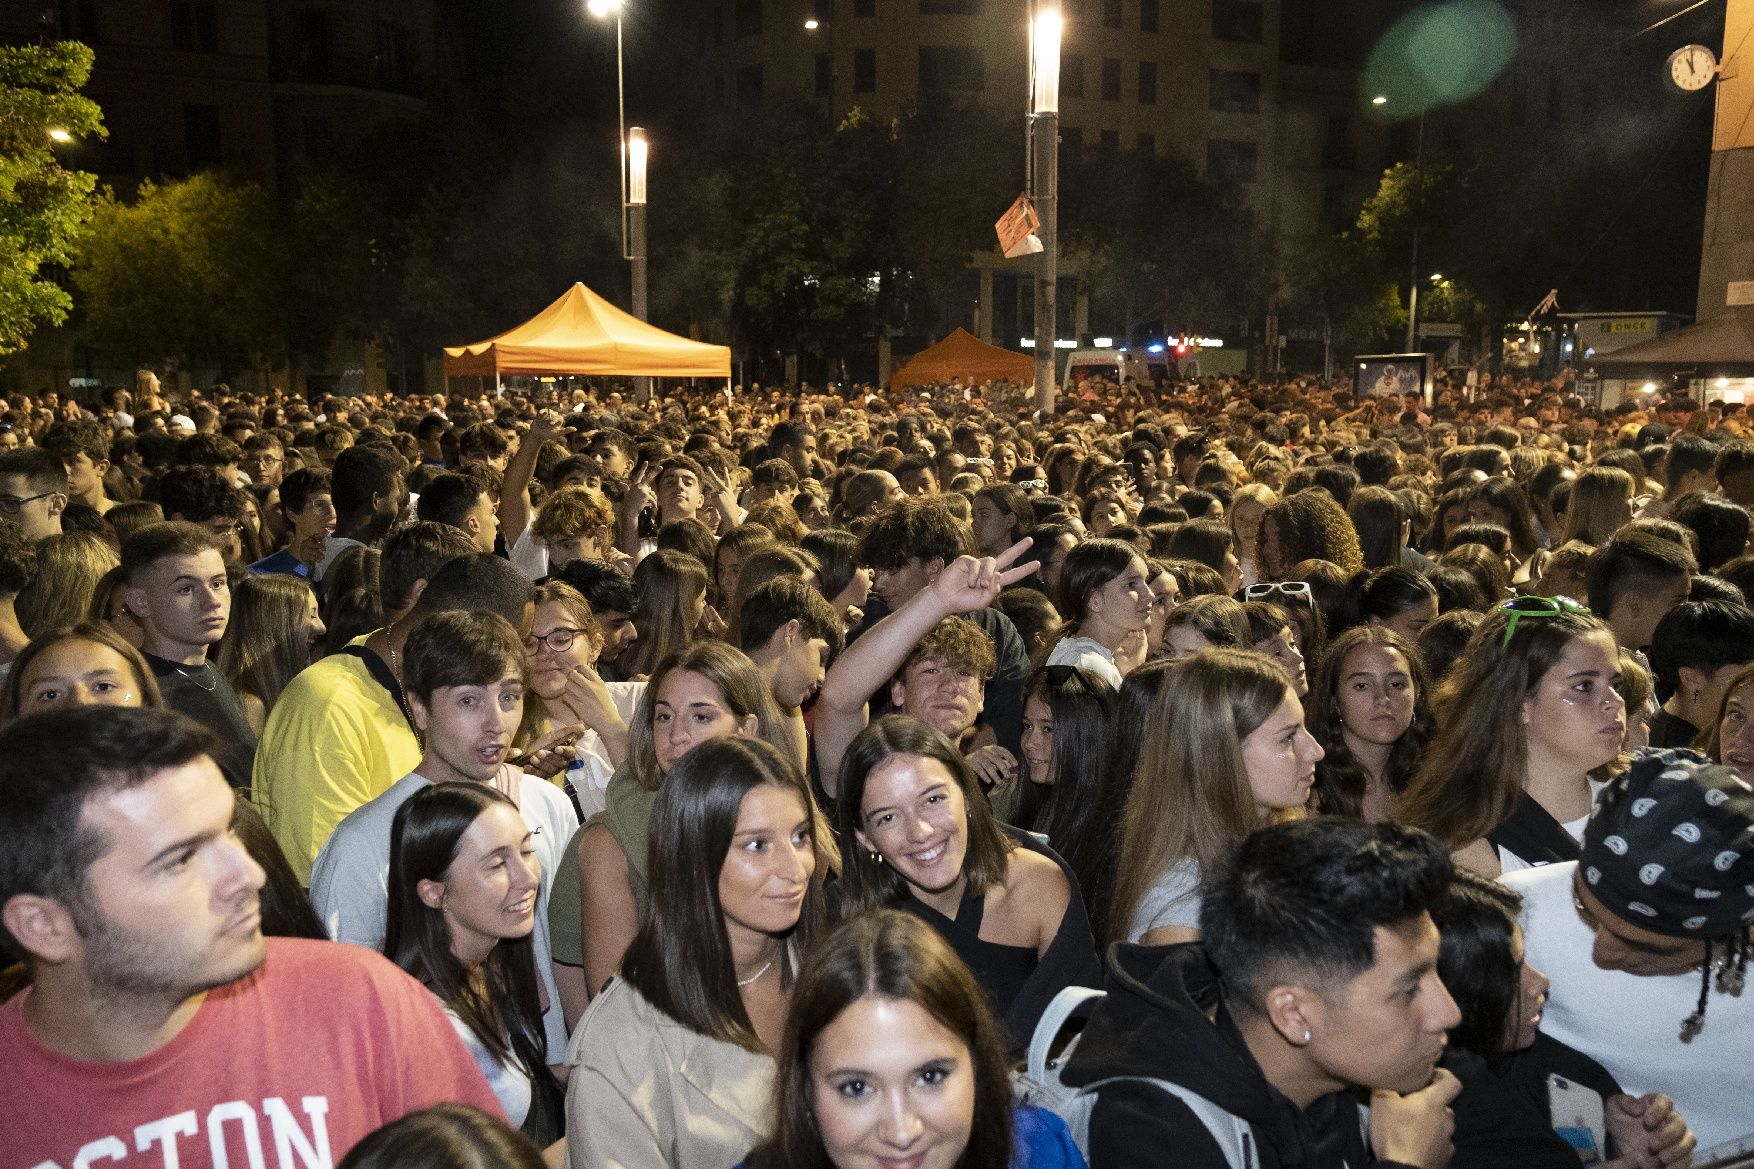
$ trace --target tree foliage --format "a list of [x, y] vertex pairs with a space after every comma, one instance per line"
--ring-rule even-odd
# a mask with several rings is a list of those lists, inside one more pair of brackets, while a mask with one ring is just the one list
[[134, 203], [123, 203], [109, 191], [100, 197], [75, 273], [93, 342], [128, 360], [172, 364], [185, 360], [216, 364], [222, 369], [240, 368], [284, 349], [281, 291], [276, 274], [284, 256], [272, 203], [263, 187], [207, 172], [176, 182], [142, 184]]
[[96, 176], [63, 168], [55, 156], [51, 130], [75, 139], [104, 135], [101, 112], [97, 104], [80, 93], [89, 76], [93, 59], [91, 50], [75, 42], [49, 45], [0, 48], [0, 356], [21, 349], [37, 325], [62, 323], [71, 308], [71, 297], [50, 278], [55, 268], [70, 263], [74, 245], [92, 213]]

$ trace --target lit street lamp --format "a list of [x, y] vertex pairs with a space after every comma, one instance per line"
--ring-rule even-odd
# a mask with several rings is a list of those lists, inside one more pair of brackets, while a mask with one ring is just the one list
[[48, 135], [51, 140], [59, 144], [64, 144], [72, 142], [72, 136], [67, 130], [57, 127], [49, 130]]
[[1060, 54], [1063, 20], [1057, 4], [1050, 0], [1037, 6], [1031, 25], [1031, 195], [1040, 224], [1039, 237], [1042, 246], [1035, 277], [1035, 368], [1037, 409], [1044, 415], [1052, 411], [1055, 400], [1055, 364], [1057, 353], [1057, 157]]
[[626, 145], [627, 169], [627, 209], [629, 224], [629, 242], [628, 257], [631, 262], [631, 285], [633, 313], [643, 321], [647, 316], [647, 280], [646, 223], [648, 142], [642, 127], [633, 127], [628, 130]]
[[[629, 237], [629, 170], [631, 163], [631, 145], [625, 119], [625, 93], [623, 55], [623, 22], [624, 0], [587, 0], [587, 11], [591, 16], [601, 19], [614, 18], [616, 31], [616, 64], [618, 131], [618, 165], [621, 205], [621, 247], [623, 260], [633, 260]], [[634, 314], [644, 320], [645, 316], [643, 298], [635, 292]], [[641, 178], [643, 187], [643, 156]]]

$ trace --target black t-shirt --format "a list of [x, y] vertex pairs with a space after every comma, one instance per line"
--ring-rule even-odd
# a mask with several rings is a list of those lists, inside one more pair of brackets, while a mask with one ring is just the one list
[[216, 761], [232, 787], [247, 790], [250, 785], [257, 740], [234, 690], [224, 676], [209, 663], [191, 667], [145, 653], [144, 658], [152, 669], [167, 705], [207, 727], [219, 740], [219, 757]]

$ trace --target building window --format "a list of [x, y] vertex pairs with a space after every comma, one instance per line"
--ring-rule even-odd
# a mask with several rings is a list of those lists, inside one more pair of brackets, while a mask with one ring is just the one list
[[59, 34], [62, 39], [81, 40], [91, 44], [97, 41], [96, 0], [57, 0]]
[[1243, 184], [1257, 181], [1258, 149], [1256, 143], [1221, 139], [1213, 139], [1208, 142], [1207, 176], [1214, 182]]
[[874, 93], [877, 87], [876, 70], [876, 56], [875, 49], [856, 49], [853, 56], [853, 89], [855, 93]]
[[833, 20], [833, 0], [814, 0], [814, 16], [820, 23], [826, 23]]
[[959, 46], [921, 46], [919, 50], [919, 88], [922, 93], [974, 92], [984, 88], [984, 63], [980, 50], [974, 47]]
[[1154, 156], [1156, 152], [1154, 133], [1143, 132], [1136, 135], [1136, 151], [1140, 154], [1146, 156]]
[[219, 106], [208, 104], [186, 104], [184, 108], [186, 161], [188, 170], [194, 172], [221, 166], [224, 160]]
[[1103, 27], [1119, 29], [1123, 27], [1123, 7], [1122, 0], [1103, 0]]
[[377, 47], [376, 72], [378, 86], [398, 92], [409, 92], [415, 88], [416, 72], [412, 37], [408, 29], [393, 23], [380, 21], [377, 26]]
[[1322, 155], [1323, 167], [1330, 169], [1353, 169], [1357, 163], [1352, 141], [1351, 118], [1347, 113], [1333, 113], [1328, 116], [1325, 122]]
[[1260, 74], [1252, 72], [1225, 70], [1211, 70], [1209, 76], [1209, 108], [1214, 111], [1254, 114], [1259, 112], [1260, 98]]
[[737, 69], [735, 76], [735, 85], [736, 103], [739, 108], [748, 108], [760, 106], [763, 95], [763, 78], [761, 65], [752, 65]]
[[853, 14], [855, 18], [874, 18], [876, 14], [876, 0], [855, 0]]
[[979, 15], [983, 6], [982, 0], [920, 0], [920, 11], [922, 15]]
[[1159, 0], [1140, 0], [1140, 31], [1146, 33], [1155, 33], [1159, 31]]
[[1062, 126], [1060, 132], [1060, 155], [1062, 159], [1076, 161], [1082, 157], [1083, 152], [1081, 128]]
[[1083, 98], [1085, 94], [1085, 64], [1082, 54], [1068, 54], [1061, 56], [1061, 96], [1069, 98]]
[[834, 83], [834, 73], [832, 56], [828, 53], [817, 53], [814, 59], [814, 76], [815, 92], [817, 97], [828, 97], [832, 95]]
[[1233, 42], [1252, 43], [1262, 43], [1264, 39], [1264, 25], [1263, 4], [1256, 0], [1213, 0], [1212, 18], [1214, 39]]
[[734, 21], [736, 38], [742, 38], [762, 35], [762, 0], [736, 0]]
[[215, 53], [219, 51], [216, 6], [211, 3], [174, 3], [169, 6], [171, 48], [187, 52]]
[[1119, 59], [1106, 58], [1102, 61], [1101, 84], [1101, 100], [1108, 102], [1116, 102], [1120, 101], [1121, 81], [1121, 63]]
[[1138, 102], [1143, 105], [1154, 105], [1157, 100], [1157, 63], [1149, 61], [1141, 61], [1139, 65], [1138, 84]]
[[1119, 152], [1119, 143], [1118, 132], [1113, 130], [1102, 130], [1099, 137], [1099, 151], [1104, 154], [1111, 155]]

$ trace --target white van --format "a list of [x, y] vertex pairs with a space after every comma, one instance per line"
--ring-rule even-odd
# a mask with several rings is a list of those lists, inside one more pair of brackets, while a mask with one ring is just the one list
[[1167, 353], [1155, 354], [1115, 349], [1075, 350], [1067, 360], [1061, 384], [1069, 389], [1076, 389], [1080, 382], [1095, 377], [1120, 385], [1129, 377], [1144, 385], [1156, 382], [1168, 382], [1174, 375], [1173, 359]]

